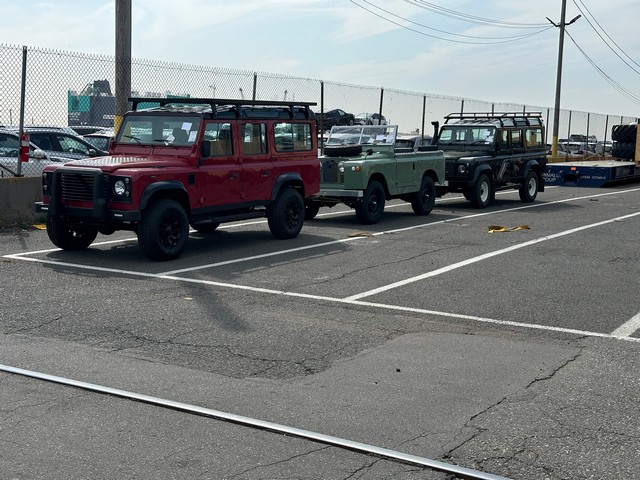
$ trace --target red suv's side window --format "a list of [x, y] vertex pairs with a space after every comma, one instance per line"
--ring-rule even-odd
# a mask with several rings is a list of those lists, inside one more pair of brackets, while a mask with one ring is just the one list
[[209, 141], [211, 146], [210, 149], [210, 155], [213, 156], [229, 155], [233, 154], [232, 132], [230, 123], [208, 123], [205, 129], [203, 141]]
[[243, 138], [242, 139], [242, 154], [249, 155], [262, 154], [267, 153], [266, 132], [266, 124], [262, 123], [252, 124], [254, 123], [243, 123], [241, 126]]

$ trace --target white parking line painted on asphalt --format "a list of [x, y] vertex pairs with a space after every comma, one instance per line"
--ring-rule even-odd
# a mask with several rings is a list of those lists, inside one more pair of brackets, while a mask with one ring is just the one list
[[[303, 298], [341, 304], [347, 304], [405, 312], [448, 317], [500, 325], [559, 332], [596, 337], [610, 338], [627, 341], [640, 342], [640, 339], [629, 336], [640, 327], [640, 313], [610, 334], [515, 322], [453, 313], [362, 301], [352, 297], [338, 298], [262, 288], [204, 280], [193, 279], [174, 276], [169, 272], [157, 274], [113, 268], [78, 264], [68, 262], [26, 257], [38, 253], [46, 253], [60, 249], [52, 249], [35, 252], [25, 252], [1, 256], [5, 258], [75, 268], [82, 270], [98, 271], [116, 274], [169, 280], [181, 282], [204, 284], [223, 288], [245, 290], [267, 294]], [[466, 216], [388, 231], [374, 232], [374, 236], [392, 233], [462, 220], [474, 217], [503, 213], [526, 208], [534, 208], [557, 203], [569, 202], [597, 197], [622, 194], [640, 190], [640, 188], [577, 197], [550, 202], [539, 203], [491, 212], [484, 212]], [[514, 248], [522, 248], [529, 244], [536, 243], [608, 223], [639, 215], [639, 213], [628, 215], [559, 233], [519, 245]], [[249, 257], [218, 263], [223, 264], [240, 262], [267, 256], [287, 254], [294, 251], [346, 242], [356, 238], [348, 238], [294, 249], [290, 249], [260, 256]], [[117, 243], [125, 240], [103, 242], [102, 244]], [[175, 272], [190, 271], [193, 269], [175, 270]], [[493, 256], [499, 253], [493, 252], [488, 256]], [[209, 266], [193, 268], [209, 268]]]
[[543, 237], [535, 239], [499, 250], [491, 252], [459, 262], [455, 263], [439, 269], [416, 276], [354, 295], [345, 298], [348, 300], [356, 300], [384, 292], [426, 279], [440, 275], [465, 266], [520, 249], [536, 244], [589, 229], [638, 216], [640, 212], [626, 215], [608, 220], [586, 225]]
[[[612, 195], [610, 191], [609, 193], [597, 194], [580, 197], [576, 197], [549, 202], [531, 204], [499, 210], [482, 212], [449, 219], [442, 220], [390, 230], [375, 232], [371, 233], [371, 236], [376, 236], [396, 233], [448, 223], [457, 222], [468, 219], [510, 212], [524, 209], [537, 208], [548, 205], [563, 203], [603, 196]], [[362, 237], [350, 237], [346, 238], [292, 249], [287, 249], [254, 256], [240, 258], [182, 269], [163, 272], [157, 275], [174, 275], [180, 273], [186, 273], [206, 269], [268, 257], [289, 254], [299, 251], [353, 241]], [[636, 188], [622, 191], [624, 193], [640, 191], [640, 188]]]
[[122, 275], [134, 276], [210, 286], [234, 290], [241, 290], [272, 295], [300, 298], [336, 304], [343, 304], [425, 315], [446, 317], [483, 323], [545, 331], [549, 331], [593, 337], [607, 338], [640, 343], [640, 338], [564, 328], [494, 319], [490, 318], [410, 307], [354, 300], [278, 290], [207, 280], [155, 274], [119, 269], [77, 264], [33, 258], [28, 258], [17, 256], [4, 256], [7, 258], [38, 263], [77, 268], [81, 270], [97, 271]]
[[640, 330], [640, 313], [638, 313], [628, 321], [616, 329], [611, 335], [615, 337], [620, 337], [622, 338], [629, 337], [635, 333], [636, 331]]

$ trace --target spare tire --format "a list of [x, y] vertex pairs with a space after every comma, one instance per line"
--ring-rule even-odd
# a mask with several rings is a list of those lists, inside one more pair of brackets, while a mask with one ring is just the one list
[[324, 155], [331, 157], [335, 157], [356, 156], [362, 154], [362, 145], [329, 145], [324, 147]]

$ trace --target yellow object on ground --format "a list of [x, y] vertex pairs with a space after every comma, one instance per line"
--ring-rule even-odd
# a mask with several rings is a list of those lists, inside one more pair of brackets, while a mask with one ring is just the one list
[[528, 225], [523, 225], [515, 227], [512, 227], [498, 226], [493, 225], [488, 227], [488, 233], [507, 232], [509, 232], [521, 230], [526, 230], [530, 229]]

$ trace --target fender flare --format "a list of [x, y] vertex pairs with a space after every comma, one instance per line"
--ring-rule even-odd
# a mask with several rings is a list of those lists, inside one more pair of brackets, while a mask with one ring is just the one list
[[304, 183], [300, 174], [296, 173], [285, 173], [276, 178], [273, 184], [271, 196], [271, 201], [275, 201], [278, 194], [281, 190], [285, 184], [291, 184], [293, 187], [298, 189], [304, 198]]
[[148, 205], [151, 199], [157, 192], [164, 191], [179, 191], [184, 194], [188, 196], [187, 190], [181, 182], [177, 181], [159, 181], [146, 186], [142, 194], [140, 201], [139, 210], [144, 210]]
[[493, 172], [490, 166], [486, 164], [484, 164], [477, 167], [474, 172], [473, 182], [476, 183], [479, 177], [482, 173], [488, 172], [489, 174], [490, 179], [493, 180]]
[[541, 175], [544, 169], [537, 160], [533, 159], [527, 162], [524, 167], [522, 177], [526, 178], [529, 172], [533, 170], [536, 174], [538, 178], [538, 192], [544, 192], [544, 177]]

